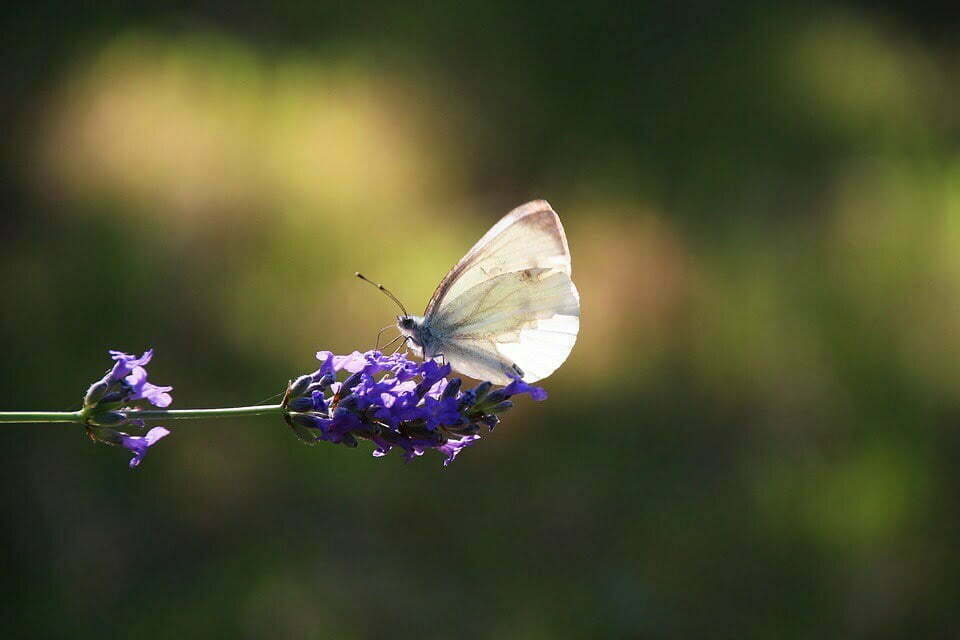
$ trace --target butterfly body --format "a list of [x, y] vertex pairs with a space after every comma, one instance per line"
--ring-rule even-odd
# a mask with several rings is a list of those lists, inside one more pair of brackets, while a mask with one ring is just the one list
[[431, 330], [424, 322], [425, 318], [422, 316], [408, 315], [406, 316], [398, 316], [397, 321], [397, 327], [401, 333], [406, 339], [408, 345], [411, 346], [415, 353], [421, 357], [428, 358], [435, 357], [439, 354], [432, 353], [432, 349], [426, 348], [435, 346]]
[[517, 376], [531, 383], [548, 376], [566, 360], [575, 342], [579, 329], [579, 294], [571, 279], [570, 253], [559, 217], [546, 201], [538, 200], [518, 207], [502, 218], [451, 270], [437, 288], [423, 316], [405, 315], [397, 317], [397, 326], [414, 350], [424, 358], [442, 357], [459, 373], [505, 385]]

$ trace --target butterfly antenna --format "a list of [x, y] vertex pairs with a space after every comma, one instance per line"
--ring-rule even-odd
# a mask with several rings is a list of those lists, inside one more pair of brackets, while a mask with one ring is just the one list
[[354, 275], [360, 279], [371, 284], [381, 291], [396, 303], [402, 311], [404, 316], [408, 316], [409, 315], [403, 304], [399, 300], [399, 299], [381, 284], [373, 282], [357, 271]]

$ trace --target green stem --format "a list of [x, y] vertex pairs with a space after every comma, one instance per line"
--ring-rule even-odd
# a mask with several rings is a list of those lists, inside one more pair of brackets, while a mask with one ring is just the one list
[[[274, 414], [281, 414], [284, 406], [278, 405], [260, 405], [214, 409], [192, 409], [170, 410], [157, 409], [130, 411], [126, 411], [127, 417], [145, 420], [166, 420], [215, 418]], [[84, 423], [87, 417], [82, 410], [74, 412], [0, 412], [0, 423]]]
[[84, 421], [84, 417], [81, 411], [74, 412], [0, 412], [0, 423], [63, 423], [61, 422], [75, 423]]
[[126, 412], [128, 417], [149, 420], [174, 420], [179, 419], [231, 417], [276, 414], [282, 413], [283, 405], [277, 404], [275, 405], [260, 405], [215, 409], [187, 409], [171, 410], [155, 409], [132, 411]]

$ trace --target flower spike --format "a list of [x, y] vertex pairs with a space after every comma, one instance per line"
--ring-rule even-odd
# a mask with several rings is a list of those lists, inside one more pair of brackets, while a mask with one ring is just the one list
[[[461, 390], [462, 382], [459, 378], [448, 379], [451, 368], [433, 361], [418, 362], [408, 359], [405, 354], [386, 355], [375, 350], [340, 357], [328, 351], [321, 351], [316, 355], [322, 366], [311, 376], [313, 380], [323, 380], [328, 385], [311, 385], [302, 390], [303, 384], [293, 384], [288, 389], [285, 401], [287, 420], [299, 438], [309, 444], [324, 441], [356, 447], [358, 438], [371, 440], [375, 445], [373, 456], [382, 457], [394, 448], [400, 448], [407, 462], [434, 448], [445, 456], [444, 465], [448, 465], [463, 449], [478, 440], [481, 424], [491, 430], [513, 403], [507, 399], [525, 392], [538, 401], [547, 398], [543, 389], [515, 380], [506, 387], [490, 394], [491, 384], [485, 381], [472, 390]], [[332, 382], [337, 374], [345, 376], [341, 382]]]

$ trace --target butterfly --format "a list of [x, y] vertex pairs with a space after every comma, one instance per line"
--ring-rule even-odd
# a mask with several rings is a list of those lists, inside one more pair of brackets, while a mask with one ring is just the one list
[[566, 236], [558, 216], [545, 200], [536, 200], [513, 209], [491, 228], [443, 278], [421, 316], [408, 314], [396, 298], [387, 292], [400, 305], [403, 315], [397, 317], [396, 326], [416, 354], [427, 359], [441, 358], [460, 374], [503, 385], [518, 377], [531, 384], [553, 373], [569, 356], [578, 335], [580, 310], [579, 293], [571, 278], [571, 260]]

